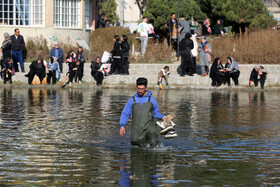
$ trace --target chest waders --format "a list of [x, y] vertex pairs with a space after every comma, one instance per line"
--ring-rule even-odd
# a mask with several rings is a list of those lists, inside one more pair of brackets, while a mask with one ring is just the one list
[[141, 107], [141, 103], [136, 103], [135, 97], [133, 97], [133, 101], [132, 116], [131, 139], [131, 144], [133, 145], [137, 145], [143, 148], [146, 144], [150, 143], [151, 147], [155, 147], [157, 145], [158, 141], [158, 137], [156, 129], [156, 122], [153, 116], [153, 105], [150, 101], [150, 96], [147, 103], [143, 103], [142, 106], [142, 110]]

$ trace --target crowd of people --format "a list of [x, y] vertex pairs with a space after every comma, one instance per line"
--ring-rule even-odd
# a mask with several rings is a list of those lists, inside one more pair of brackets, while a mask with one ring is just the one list
[[[231, 78], [236, 86], [240, 85], [238, 80], [240, 73], [238, 64], [232, 57], [228, 57], [224, 67], [220, 58], [215, 58], [210, 69], [212, 46], [208, 41], [206, 36], [202, 36], [200, 44], [197, 41], [196, 34], [191, 34], [190, 24], [185, 20], [184, 16], [180, 16], [179, 28], [176, 27], [177, 22], [175, 14], [171, 14], [171, 19], [167, 22], [166, 27], [169, 27], [170, 33], [170, 43], [173, 39], [172, 34], [175, 30], [180, 32], [179, 48], [181, 55], [181, 64], [178, 72], [183, 78], [185, 75], [192, 76], [197, 72], [196, 56], [199, 56], [199, 65], [201, 73], [201, 77], [206, 77], [210, 71], [209, 76], [212, 80], [211, 86], [218, 87], [224, 84], [231, 86], [230, 81]], [[95, 80], [98, 86], [102, 85], [105, 76], [116, 74], [129, 75], [129, 54], [130, 48], [127, 35], [115, 35], [113, 49], [111, 52], [111, 58], [109, 66], [104, 65], [101, 61], [101, 57], [95, 57], [90, 67], [92, 76]], [[6, 85], [7, 82], [12, 83], [12, 76], [19, 71], [19, 63], [22, 72], [25, 72], [22, 51], [25, 46], [24, 38], [20, 33], [19, 29], [15, 29], [11, 37], [8, 33], [4, 33], [4, 40], [1, 47], [1, 77]], [[42, 84], [45, 78], [47, 84], [56, 84], [60, 78], [60, 74], [63, 73], [64, 52], [56, 41], [50, 51], [50, 56], [47, 62], [41, 58], [32, 62], [29, 68], [31, 70], [24, 76], [28, 77], [28, 84], [31, 84], [36, 75]], [[72, 85], [73, 81], [82, 84], [84, 73], [84, 65], [86, 61], [86, 57], [82, 47], [78, 47], [77, 52], [70, 50], [67, 54], [65, 62], [67, 66], [67, 70], [66, 74], [67, 80], [66, 84]], [[153, 20], [150, 20], [151, 23], [147, 24], [148, 18], [144, 16], [142, 21], [138, 26], [138, 32], [140, 32], [142, 55], [144, 55], [146, 50], [149, 34], [154, 34]], [[267, 72], [261, 65], [253, 69], [250, 78], [249, 87], [257, 86], [259, 81], [263, 89], [264, 88]], [[168, 84], [169, 67], [165, 66], [160, 72], [158, 76], [158, 85], [161, 85], [164, 78], [167, 86]], [[221, 20], [218, 20], [214, 28], [219, 28], [222, 35], [224, 33]], [[203, 27], [209, 27], [206, 31], [211, 32], [210, 21], [206, 20]], [[107, 20], [104, 16], [102, 19]]]

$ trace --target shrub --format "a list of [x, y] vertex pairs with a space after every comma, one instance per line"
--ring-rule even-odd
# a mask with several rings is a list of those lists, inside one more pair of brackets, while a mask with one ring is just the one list
[[[212, 54], [213, 59], [216, 57], [220, 57], [224, 61], [229, 56], [233, 56], [233, 58], [237, 60], [238, 63], [257, 64], [278, 64], [280, 61], [280, 55], [279, 57], [280, 52], [279, 43], [277, 38], [280, 38], [280, 32], [272, 30], [262, 30], [253, 32], [247, 35], [243, 35], [239, 37], [223, 37], [220, 39], [214, 39], [212, 42], [213, 51]], [[235, 52], [234, 50], [235, 47]]]
[[40, 36], [40, 37], [29, 38], [27, 39], [25, 49], [26, 47], [26, 54], [25, 58], [29, 61], [36, 59], [39, 57], [43, 58], [44, 59], [48, 58], [50, 53], [47, 42], [47, 40], [42, 37], [44, 36]]

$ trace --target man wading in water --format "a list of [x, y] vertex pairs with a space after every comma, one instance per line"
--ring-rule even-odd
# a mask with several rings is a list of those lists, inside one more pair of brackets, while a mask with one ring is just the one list
[[158, 143], [158, 137], [156, 129], [156, 122], [155, 118], [164, 120], [167, 117], [160, 113], [157, 103], [155, 99], [152, 95], [152, 92], [147, 90], [147, 84], [148, 82], [146, 78], [137, 78], [136, 84], [137, 92], [134, 96], [129, 99], [124, 108], [121, 115], [120, 122], [120, 131], [119, 131], [121, 138], [125, 133], [125, 129], [124, 127], [128, 120], [132, 112], [131, 142], [132, 145], [137, 145], [143, 147], [149, 144], [151, 147], [155, 147]]

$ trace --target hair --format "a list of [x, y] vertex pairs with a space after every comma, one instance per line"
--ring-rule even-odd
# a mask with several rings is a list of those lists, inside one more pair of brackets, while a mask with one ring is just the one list
[[79, 49], [82, 49], [81, 53], [83, 53], [83, 48], [84, 47], [80, 46], [78, 48], [77, 54], [79, 54]]
[[10, 37], [10, 34], [6, 32], [5, 34], [4, 32], [4, 38], [6, 39]]
[[58, 42], [54, 42], [54, 47], [56, 44], [59, 45]]
[[169, 66], [166, 66], [162, 69], [167, 69], [169, 72]]
[[126, 35], [122, 35], [123, 40], [126, 41], [128, 40], [128, 37]]
[[53, 63], [54, 62], [54, 58], [52, 57], [50, 57], [50, 61]]
[[175, 13], [171, 13], [171, 17], [173, 15], [177, 15]]
[[142, 77], [141, 77], [136, 80], [136, 84], [137, 86], [142, 85], [144, 85], [146, 87], [148, 83], [148, 80], [146, 78]]
[[230, 56], [226, 59], [229, 59], [232, 64], [232, 58]]
[[180, 15], [180, 18], [185, 18], [185, 16], [184, 15]]
[[114, 38], [114, 39], [119, 40], [120, 40], [120, 36], [119, 35], [115, 35]]
[[17, 28], [13, 31], [15, 32], [20, 29]]
[[42, 62], [43, 61], [41, 57], [37, 58], [37, 61], [41, 60], [40, 61]]
[[148, 18], [144, 16], [142, 19], [143, 21], [143, 19], [147, 19]]
[[97, 55], [94, 60], [96, 63], [97, 59], [100, 59], [99, 55], [98, 57]]
[[190, 39], [192, 37], [191, 33], [186, 33], [185, 37], [186, 39]]
[[154, 23], [154, 19], [150, 19], [149, 22], [149, 23], [153, 24]]

